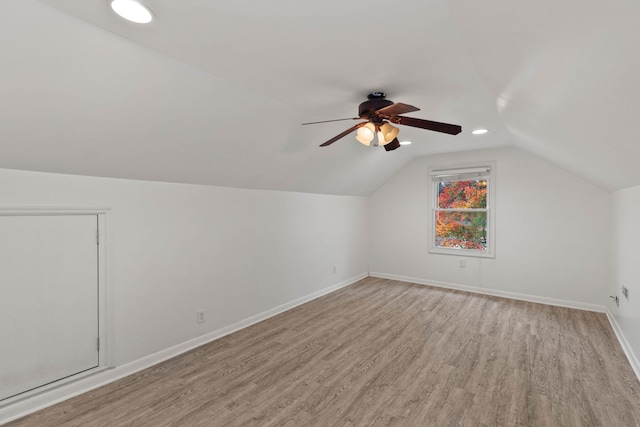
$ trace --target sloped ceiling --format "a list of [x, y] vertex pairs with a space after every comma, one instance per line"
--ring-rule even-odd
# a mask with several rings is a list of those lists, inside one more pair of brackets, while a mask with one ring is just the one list
[[[332, 194], [369, 195], [413, 157], [438, 153], [514, 145], [560, 165], [610, 190], [640, 184], [640, 168], [634, 164], [640, 153], [632, 124], [638, 113], [640, 54], [635, 45], [640, 38], [639, 7], [631, 1], [614, 0], [607, 2], [486, 0], [482, 2], [425, 0], [273, 1], [145, 0], [157, 17], [150, 26], [127, 23], [112, 13], [106, 0], [1, 0], [0, 11], [0, 167], [87, 175]], [[353, 125], [351, 121], [301, 127], [302, 122], [356, 116], [358, 104], [372, 91], [385, 91], [391, 100], [421, 107], [411, 116], [463, 125], [463, 133], [455, 137], [401, 126], [400, 137], [414, 142], [393, 152], [362, 146], [351, 135], [324, 149], [317, 145]], [[490, 133], [480, 137], [469, 134], [476, 127], [490, 128]]]

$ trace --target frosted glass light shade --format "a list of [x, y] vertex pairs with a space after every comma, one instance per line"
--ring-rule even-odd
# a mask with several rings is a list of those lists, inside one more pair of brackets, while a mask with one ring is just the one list
[[380, 130], [378, 133], [378, 145], [385, 145], [393, 141], [397, 136], [399, 132], [399, 129], [395, 127], [388, 123], [384, 123], [384, 124], [380, 126]]
[[139, 23], [143, 24], [151, 22], [153, 18], [151, 11], [145, 5], [133, 0], [112, 0], [110, 4], [115, 13], [127, 20], [135, 23]]
[[356, 140], [365, 145], [369, 147], [374, 139], [375, 135], [375, 126], [370, 122], [358, 128], [356, 135]]

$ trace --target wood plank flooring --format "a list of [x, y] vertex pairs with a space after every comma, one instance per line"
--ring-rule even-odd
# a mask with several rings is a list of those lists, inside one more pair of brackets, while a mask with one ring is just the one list
[[604, 314], [505, 299], [376, 278], [369, 278], [136, 374], [8, 424], [19, 426], [404, 426], [640, 426], [640, 386]]

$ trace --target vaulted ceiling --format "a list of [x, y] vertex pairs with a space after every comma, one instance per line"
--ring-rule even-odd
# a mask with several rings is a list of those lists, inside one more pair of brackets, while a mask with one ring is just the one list
[[[414, 157], [438, 153], [514, 145], [557, 164], [609, 190], [640, 184], [640, 147], [633, 124], [640, 112], [640, 48], [640, 4], [629, 0], [592, 1], [452, 0], [339, 1], [247, 0], [145, 0], [157, 17], [150, 25], [138, 25], [122, 20], [111, 11], [106, 0], [1, 0], [0, 13], [0, 167], [88, 175], [251, 188], [367, 196]], [[414, 143], [391, 152], [361, 145], [351, 135], [324, 149], [317, 146], [354, 124], [348, 121], [301, 127], [301, 122], [352, 117], [371, 91], [385, 91], [391, 100], [419, 106], [421, 111], [407, 115], [462, 125], [464, 131], [457, 137], [401, 126], [400, 137]], [[490, 133], [476, 137], [469, 132], [478, 126], [490, 129]]]

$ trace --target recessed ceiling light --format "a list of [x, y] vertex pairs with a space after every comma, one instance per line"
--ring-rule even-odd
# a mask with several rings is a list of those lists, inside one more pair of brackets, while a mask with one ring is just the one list
[[476, 129], [472, 131], [472, 134], [477, 135], [479, 135], [484, 134], [488, 132], [488, 129], [480, 128], [481, 129]]
[[400, 145], [409, 145], [413, 142], [412, 141], [408, 141], [408, 140], [406, 141], [400, 141], [400, 143], [399, 141]]
[[153, 21], [153, 15], [150, 9], [137, 1], [131, 0], [111, 0], [110, 5], [114, 12], [123, 18], [131, 22], [144, 24]]

